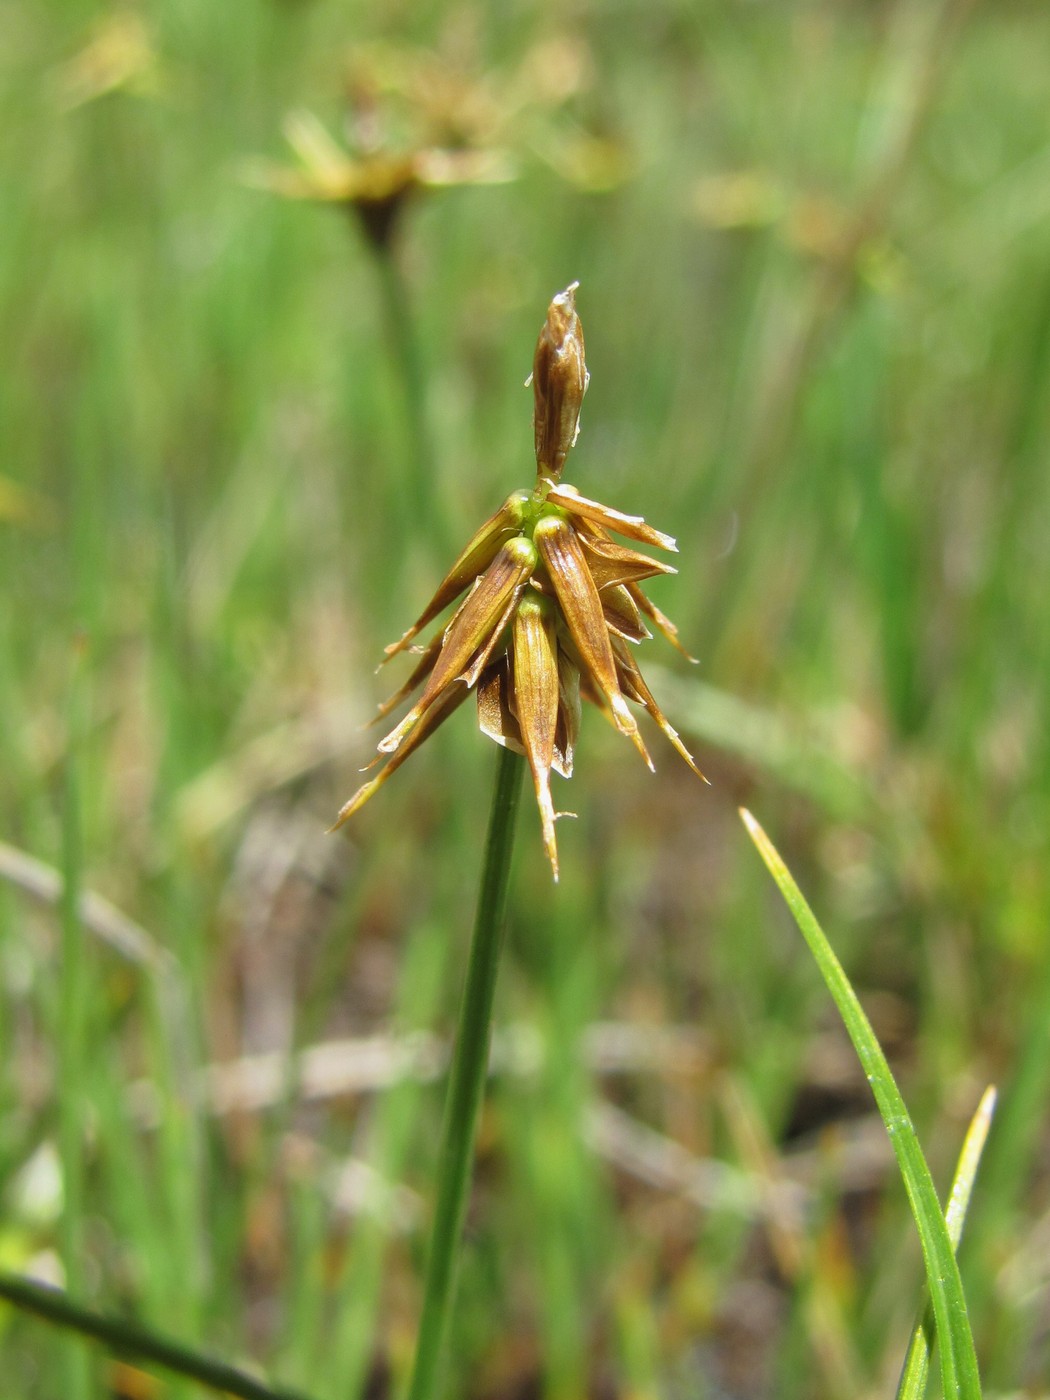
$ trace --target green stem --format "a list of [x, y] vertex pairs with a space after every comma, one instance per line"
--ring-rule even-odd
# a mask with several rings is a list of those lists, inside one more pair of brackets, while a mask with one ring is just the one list
[[492, 1008], [502, 936], [509, 873], [524, 762], [520, 755], [504, 748], [500, 753], [469, 961], [446, 1103], [435, 1218], [425, 1278], [423, 1307], [408, 1400], [433, 1400], [437, 1389], [438, 1371], [453, 1296], [454, 1272], [468, 1196], [477, 1122], [487, 1071]]
[[200, 1355], [133, 1322], [96, 1313], [77, 1304], [61, 1291], [43, 1286], [17, 1276], [0, 1273], [0, 1298], [51, 1323], [100, 1342], [113, 1353], [133, 1361], [154, 1365], [196, 1381], [217, 1391], [246, 1400], [306, 1400], [294, 1392], [275, 1390], [235, 1367]]
[[379, 275], [387, 333], [392, 356], [400, 382], [409, 448], [409, 478], [398, 493], [402, 512], [408, 504], [411, 521], [425, 519], [436, 534], [433, 543], [443, 551], [446, 544], [444, 518], [440, 510], [440, 497], [436, 489], [435, 468], [427, 424], [425, 376], [406, 288], [394, 246], [387, 244], [376, 249], [375, 260]]

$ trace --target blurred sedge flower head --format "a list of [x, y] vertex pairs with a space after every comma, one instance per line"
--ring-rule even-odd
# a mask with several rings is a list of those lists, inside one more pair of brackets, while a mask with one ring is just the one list
[[[703, 775], [655, 700], [632, 655], [632, 646], [651, 637], [645, 617], [681, 652], [676, 629], [639, 587], [645, 579], [676, 571], [669, 565], [614, 540], [614, 535], [668, 551], [676, 551], [675, 541], [643, 521], [585, 497], [560, 479], [563, 464], [578, 435], [581, 404], [589, 381], [573, 284], [553, 298], [536, 346], [532, 375], [537, 480], [532, 490], [515, 491], [469, 540], [420, 616], [399, 640], [386, 648], [386, 660], [409, 650], [419, 659], [404, 683], [379, 709], [376, 723], [419, 692], [402, 720], [381, 741], [371, 766], [384, 765], [343, 805], [332, 830], [346, 822], [473, 691], [481, 730], [493, 740], [526, 756], [532, 773], [547, 855], [557, 881], [556, 814], [550, 790], [552, 772], [571, 777], [583, 699], [593, 703], [635, 747], [651, 770], [652, 763], [629, 701], [646, 710], [698, 777]], [[444, 610], [461, 599], [454, 613], [428, 644], [416, 645], [416, 639]]]
[[628, 163], [619, 145], [575, 125], [564, 112], [556, 122], [548, 118], [586, 85], [588, 69], [584, 47], [565, 38], [531, 49], [518, 70], [474, 76], [463, 63], [430, 51], [380, 44], [356, 48], [350, 58], [347, 86], [346, 146], [339, 144], [314, 114], [300, 109], [287, 116], [283, 132], [299, 164], [291, 168], [264, 161], [247, 162], [243, 172], [247, 182], [290, 198], [331, 203], [353, 210], [375, 246], [387, 248], [409, 196], [418, 191], [455, 185], [502, 183], [516, 178], [520, 155], [539, 155], [568, 182], [591, 192], [612, 189], [626, 177]]
[[513, 178], [513, 169], [498, 151], [444, 149], [436, 147], [397, 149], [379, 144], [373, 137], [370, 113], [359, 110], [357, 152], [353, 153], [339, 145], [315, 115], [299, 109], [286, 118], [283, 131], [300, 165], [292, 168], [256, 161], [243, 168], [247, 182], [293, 199], [325, 202], [349, 208], [357, 215], [368, 238], [379, 250], [389, 247], [401, 212], [410, 196], [419, 190], [456, 185], [498, 183]]

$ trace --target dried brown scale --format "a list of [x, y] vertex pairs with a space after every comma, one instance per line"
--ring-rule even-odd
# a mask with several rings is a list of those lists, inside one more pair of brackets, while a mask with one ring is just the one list
[[494, 639], [493, 630], [498, 622], [506, 623], [509, 604], [520, 592], [535, 567], [536, 551], [529, 541], [519, 535], [503, 545], [486, 571], [477, 582], [445, 633], [441, 650], [420, 699], [398, 727], [378, 744], [380, 751], [390, 753], [395, 751], [404, 737], [445, 686], [458, 679], [476, 659], [479, 653], [491, 650]]
[[494, 741], [525, 756], [525, 749], [517, 719], [510, 709], [509, 699], [512, 683], [509, 654], [505, 653], [486, 669], [476, 688], [479, 729]]
[[[675, 627], [641, 590], [641, 581], [676, 570], [613, 539], [612, 534], [672, 552], [676, 542], [637, 516], [627, 515], [581, 495], [575, 487], [556, 480], [578, 433], [579, 409], [588, 380], [573, 285], [552, 301], [537, 347], [533, 374], [537, 476], [535, 490], [514, 492], [468, 542], [415, 624], [387, 649], [387, 658], [410, 649], [418, 655], [408, 680], [378, 709], [380, 718], [421, 690], [403, 720], [379, 744], [375, 762], [386, 765], [358, 790], [338, 815], [337, 826], [354, 814], [472, 691], [476, 692], [479, 729], [493, 740], [526, 756], [531, 770], [547, 856], [557, 880], [556, 815], [550, 787], [552, 770], [567, 778], [572, 774], [583, 699], [596, 706], [620, 733], [631, 739], [647, 766], [654, 767], [628, 701], [645, 709], [696, 774], [703, 777], [681, 739], [656, 702], [634, 660], [632, 646], [650, 638], [646, 617], [682, 652]], [[421, 631], [458, 602], [451, 617], [424, 648], [412, 644]]]
[[672, 552], [678, 552], [675, 539], [646, 524], [642, 517], [626, 515], [580, 495], [576, 489], [567, 484], [551, 485], [545, 496], [547, 501], [628, 538]]
[[518, 491], [509, 496], [501, 508], [481, 526], [458, 557], [421, 615], [399, 640], [385, 648], [385, 661], [405, 650], [415, 637], [466, 589], [490, 564], [504, 543], [520, 534], [530, 496], [528, 492]]
[[581, 719], [580, 671], [569, 659], [559, 644], [558, 660], [559, 682], [559, 712], [555, 743], [554, 769], [566, 780], [572, 777], [575, 748], [578, 738]]
[[[575, 637], [566, 629], [559, 632], [559, 642], [561, 650], [577, 674], [580, 698], [600, 710], [612, 727], [622, 734], [619, 722], [608, 693], [604, 690], [578, 650]], [[636, 728], [633, 743], [650, 771], [656, 770], [640, 732]], [[610, 649], [617, 640], [613, 634], [610, 638]], [[614, 668], [618, 676], [619, 672], [614, 653]]]
[[683, 743], [678, 733], [670, 724], [652, 694], [628, 647], [614, 637], [612, 642], [622, 692], [631, 699], [645, 707], [668, 739], [699, 778], [706, 783], [708, 781]]
[[462, 675], [469, 687], [474, 687], [492, 657], [506, 629], [512, 624], [528, 581], [523, 577], [516, 586], [503, 611], [491, 627], [489, 639], [467, 671]]
[[551, 578], [563, 615], [586, 669], [607, 699], [620, 732], [637, 744], [639, 740], [637, 724], [619, 690], [608, 630], [605, 624], [600, 597], [589, 572], [581, 545], [570, 523], [558, 517], [546, 517], [535, 526], [533, 539]]
[[555, 613], [552, 606], [535, 593], [522, 599], [517, 609], [513, 625], [514, 689], [508, 703], [515, 709], [525, 751], [532, 773], [541, 819], [545, 846], [555, 879], [558, 875], [558, 862], [554, 831], [555, 816], [550, 790], [550, 774], [554, 758], [560, 699]]
[[421, 717], [419, 722], [393, 755], [377, 754], [368, 767], [385, 758], [385, 765], [376, 777], [363, 784], [340, 810], [330, 830], [334, 831], [338, 829], [363, 806], [386, 781], [467, 698], [469, 690], [463, 683], [448, 688], [436, 703]]
[[426, 647], [421, 649], [420, 659], [408, 678], [401, 687], [377, 707], [377, 713], [368, 724], [375, 725], [388, 716], [401, 702], [409, 697], [430, 676], [441, 650], [444, 640], [444, 633], [438, 633]]
[[651, 634], [641, 622], [639, 611], [628, 591], [621, 584], [603, 589], [599, 594], [601, 601], [604, 618], [610, 631], [623, 639], [636, 643], [651, 639]]
[[638, 583], [652, 577], [678, 573], [673, 566], [619, 545], [608, 539], [577, 529], [577, 534], [589, 557], [588, 567], [600, 592], [607, 587], [628, 583]]

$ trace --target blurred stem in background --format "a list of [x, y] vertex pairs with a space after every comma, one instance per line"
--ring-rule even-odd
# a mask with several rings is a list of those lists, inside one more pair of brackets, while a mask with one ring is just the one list
[[[752, 511], [765, 497], [773, 473], [784, 469], [815, 370], [847, 311], [865, 285], [865, 263], [891, 224], [901, 190], [914, 164], [916, 153], [935, 108], [962, 26], [975, 0], [901, 0], [889, 26], [878, 72], [870, 92], [857, 162], [861, 191], [812, 275], [805, 296], [774, 283], [760, 301], [759, 313], [782, 320], [790, 329], [770, 340], [776, 349], [759, 368], [757, 387], [748, 394], [749, 418], [735, 428], [737, 439], [725, 456], [736, 461], [736, 469], [701, 487], [708, 512], [720, 489], [731, 488], [735, 499]], [[880, 618], [894, 619], [893, 601], [901, 570], [910, 566], [914, 547], [906, 532], [909, 520], [889, 507], [881, 478], [867, 484], [875, 522], [871, 582], [879, 594]], [[713, 592], [699, 629], [712, 655], [755, 571], [738, 562]], [[891, 709], [903, 732], [915, 726], [913, 647], [904, 641], [905, 655], [886, 656]], [[750, 554], [751, 561], [764, 557], [761, 547]]]
[[367, 64], [352, 82], [345, 122], [347, 142], [341, 145], [312, 113], [301, 109], [288, 115], [284, 132], [298, 160], [297, 168], [286, 168], [253, 161], [244, 171], [249, 182], [290, 198], [315, 201], [346, 210], [357, 224], [378, 272], [388, 342], [399, 385], [407, 437], [407, 468], [391, 474], [386, 500], [387, 511], [409, 540], [417, 520], [426, 520], [428, 547], [442, 550], [447, 543], [435, 488], [435, 460], [427, 420], [425, 378], [421, 354], [398, 253], [398, 233], [406, 206], [422, 190], [458, 184], [489, 183], [507, 178], [503, 165], [486, 151], [432, 149], [421, 141], [406, 149], [390, 137], [375, 99], [379, 78]]
[[[62, 1175], [61, 1255], [66, 1286], [77, 1292], [83, 1285], [84, 1161], [84, 1133], [83, 1110], [88, 1099], [84, 1091], [86, 998], [85, 993], [85, 955], [81, 906], [82, 832], [80, 764], [86, 720], [86, 638], [81, 635], [73, 639], [68, 709], [68, 741], [62, 830], [61, 967], [57, 1027], [59, 1114], [59, 1141]], [[67, 1347], [66, 1392], [70, 1400], [84, 1400], [92, 1393], [87, 1357], [82, 1347], [72, 1342]]]
[[[605, 1297], [616, 1268], [614, 1232], [607, 1230], [610, 1186], [585, 1135], [596, 1092], [591, 1066], [580, 1052], [589, 1026], [600, 1018], [609, 953], [600, 935], [606, 925], [597, 887], [572, 861], [562, 870], [559, 885], [529, 898], [528, 907], [517, 909], [512, 933], [517, 935], [515, 965], [524, 964], [533, 987], [542, 1054], [535, 1075], [522, 1080], [503, 1101], [500, 1126], [507, 1162], [526, 1203], [522, 1234], [513, 1244], [516, 1277], [529, 1271], [535, 1278], [545, 1395], [565, 1397], [586, 1395], [594, 1337], [603, 1314]], [[638, 1394], [658, 1392], [658, 1375], [639, 1366], [629, 1378]]]
[[[331, 1374], [337, 1379], [337, 1394], [356, 1398], [366, 1394], [382, 1305], [384, 1269], [388, 1259], [391, 1228], [388, 1212], [377, 1211], [372, 1217], [360, 1219], [336, 1287], [341, 1330], [329, 1347]], [[426, 920], [415, 929], [405, 953], [399, 984], [399, 1019], [408, 1033], [433, 1022], [450, 945], [438, 920]], [[420, 1084], [409, 1079], [393, 1088], [377, 1105], [370, 1129], [367, 1158], [383, 1180], [392, 1183], [402, 1180], [417, 1134], [423, 1089]]]
[[505, 905], [525, 759], [507, 747], [500, 749], [472, 943], [448, 1092], [439, 1165], [438, 1195], [424, 1285], [424, 1297], [409, 1395], [410, 1400], [432, 1400], [438, 1392], [439, 1368], [454, 1291], [454, 1275], [469, 1191], [476, 1128], [487, 1071], [493, 1000], [503, 931]]
[[379, 279], [388, 344], [401, 389], [408, 452], [405, 472], [388, 494], [388, 502], [403, 538], [410, 539], [412, 521], [424, 520], [428, 526], [423, 535], [443, 556], [449, 543], [439, 494], [435, 489], [436, 476], [434, 454], [427, 421], [425, 374], [405, 279], [394, 248], [390, 241], [373, 247], [373, 257]]

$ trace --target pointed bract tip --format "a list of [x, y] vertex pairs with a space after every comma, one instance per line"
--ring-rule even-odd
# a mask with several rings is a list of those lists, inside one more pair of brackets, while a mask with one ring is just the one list
[[339, 830], [369, 799], [374, 793], [380, 784], [381, 779], [377, 777], [364, 784], [344, 805], [340, 810], [335, 821], [327, 830], [327, 834], [332, 834]]
[[556, 815], [554, 811], [549, 790], [544, 781], [536, 781], [536, 796], [541, 818], [543, 845], [552, 870], [553, 879], [556, 884], [559, 879], [559, 864], [554, 825]]
[[644, 742], [641, 737], [640, 733], [636, 733], [632, 738], [636, 748], [647, 767], [651, 773], [655, 774], [656, 770], [655, 765]]
[[609, 697], [616, 726], [619, 732], [630, 739], [651, 772], [656, 772], [655, 767], [638, 727], [636, 719], [621, 696], [613, 694]]
[[664, 732], [673, 745], [695, 775], [699, 779], [706, 785], [711, 786], [710, 781], [699, 767], [694, 758], [675, 731], [668, 725]]

